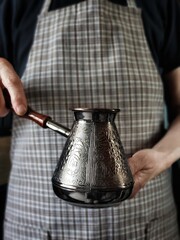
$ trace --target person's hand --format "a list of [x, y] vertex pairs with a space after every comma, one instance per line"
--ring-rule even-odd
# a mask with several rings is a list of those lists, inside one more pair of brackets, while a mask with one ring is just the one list
[[169, 163], [169, 159], [176, 158], [174, 157], [178, 156], [179, 152], [175, 151], [167, 153], [158, 151], [154, 149], [145, 149], [137, 152], [130, 158], [129, 159], [129, 163], [134, 179], [134, 186], [133, 191], [130, 197], [131, 198], [135, 197], [135, 195], [139, 192], [141, 188], [143, 188], [148, 181], [154, 178], [165, 170], [170, 167]]
[[0, 117], [2, 117], [6, 116], [9, 111], [6, 107], [6, 105], [3, 93], [3, 89], [6, 88], [9, 93], [11, 100], [13, 110], [19, 115], [23, 115], [26, 113], [27, 109], [27, 102], [23, 88], [21, 81], [14, 69], [12, 65], [5, 59], [4, 58], [0, 58]]

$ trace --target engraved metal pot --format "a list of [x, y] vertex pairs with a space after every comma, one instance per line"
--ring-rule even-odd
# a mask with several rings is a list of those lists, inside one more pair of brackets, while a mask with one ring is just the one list
[[[49, 128], [68, 138], [67, 140], [52, 178], [52, 183], [55, 194], [60, 198], [65, 200], [73, 204], [86, 207], [106, 207], [117, 204], [122, 201], [128, 198], [131, 194], [134, 182], [123, 148], [114, 120], [116, 115], [119, 111], [119, 109], [87, 109], [77, 108], [73, 110], [75, 119], [71, 130], [55, 122], [48, 116], [36, 112], [29, 107], [26, 113], [23, 117], [27, 118], [35, 122], [43, 128]], [[6, 101], [7, 108], [12, 108], [9, 94], [5, 88], [3, 91]]]
[[59, 197], [76, 205], [88, 207], [107, 207], [118, 203], [128, 198], [132, 192], [133, 184], [133, 178], [129, 167], [127, 161], [114, 121], [116, 114], [120, 110], [116, 109], [79, 109], [77, 108], [73, 110], [74, 112], [75, 120], [72, 128], [69, 133], [66, 143], [61, 156], [54, 173], [52, 180], [54, 192]]

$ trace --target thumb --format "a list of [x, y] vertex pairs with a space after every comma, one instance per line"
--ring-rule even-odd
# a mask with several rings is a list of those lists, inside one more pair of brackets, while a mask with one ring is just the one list
[[27, 109], [27, 102], [25, 94], [22, 83], [19, 77], [12, 66], [8, 61], [4, 59], [0, 59], [0, 75], [2, 88], [6, 88], [10, 96], [10, 98], [13, 110], [14, 110], [17, 115], [23, 115], [26, 113]]

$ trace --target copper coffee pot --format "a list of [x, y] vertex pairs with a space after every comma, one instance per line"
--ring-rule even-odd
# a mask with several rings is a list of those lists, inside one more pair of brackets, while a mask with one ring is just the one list
[[[68, 138], [65, 145], [53, 175], [52, 182], [53, 190], [58, 197], [72, 204], [84, 207], [107, 207], [115, 205], [128, 198], [131, 194], [134, 182], [122, 144], [114, 121], [119, 109], [107, 109], [97, 108], [93, 109], [85, 108], [77, 108], [73, 109], [74, 113], [74, 122], [71, 129], [66, 128], [60, 124], [55, 122], [48, 116], [36, 112], [29, 107], [26, 113], [23, 117], [32, 120], [44, 128], [49, 128]], [[11, 102], [7, 100], [8, 97], [6, 92], [6, 102]]]

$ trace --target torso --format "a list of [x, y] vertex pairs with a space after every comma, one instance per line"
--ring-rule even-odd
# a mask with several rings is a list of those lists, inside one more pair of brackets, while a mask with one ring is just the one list
[[[121, 112], [116, 124], [127, 155], [131, 155], [139, 149], [152, 147], [162, 134], [163, 126], [163, 84], [152, 58], [145, 38], [139, 10], [135, 6], [123, 7], [104, 0], [88, 0], [68, 7], [51, 12], [47, 12], [49, 1], [39, 19], [34, 40], [26, 70], [22, 79], [30, 106], [37, 110], [51, 116], [64, 125], [70, 128], [73, 120], [70, 109], [74, 107], [93, 107], [120, 108]], [[149, 183], [139, 194], [137, 198], [123, 202], [118, 207], [102, 209], [85, 209], [69, 205], [54, 195], [51, 184], [51, 177], [64, 144], [65, 138], [50, 131], [46, 131], [27, 120], [14, 118], [14, 126], [12, 158], [13, 164], [9, 192], [9, 196], [6, 218], [12, 223], [18, 222], [21, 227], [26, 226], [27, 233], [29, 228], [35, 229], [38, 234], [56, 239], [55, 235], [62, 239], [145, 239], [169, 239], [176, 236], [176, 226], [167, 220], [174, 217], [174, 205], [171, 192], [169, 172], [165, 172]], [[155, 226], [156, 238], [151, 238]], [[169, 228], [166, 233], [165, 228], [169, 222]], [[18, 192], [18, 202], [15, 200]]]

